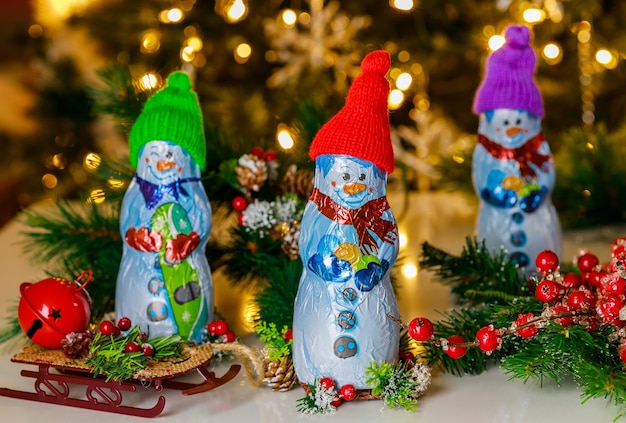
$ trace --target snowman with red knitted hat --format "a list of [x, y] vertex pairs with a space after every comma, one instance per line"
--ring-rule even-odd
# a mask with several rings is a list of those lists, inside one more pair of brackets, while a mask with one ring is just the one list
[[376, 51], [367, 55], [361, 65], [361, 73], [354, 81], [347, 96], [345, 106], [322, 127], [313, 140], [309, 153], [316, 165], [313, 192], [306, 206], [302, 222], [299, 246], [304, 268], [294, 306], [293, 337], [293, 362], [299, 381], [310, 385], [323, 378], [331, 378], [337, 386], [352, 385], [357, 389], [367, 390], [365, 370], [373, 362], [393, 362], [398, 358], [399, 330], [385, 314], [399, 315], [398, 304], [390, 281], [389, 272], [397, 257], [398, 245], [397, 224], [386, 198], [387, 175], [394, 170], [394, 159], [391, 141], [387, 103], [389, 84], [385, 76], [390, 66], [390, 55], [384, 51]]
[[550, 197], [555, 183], [555, 170], [552, 153], [542, 131], [542, 118], [544, 114], [543, 100], [534, 79], [536, 57], [530, 42], [530, 30], [524, 25], [511, 25], [505, 31], [505, 44], [489, 56], [486, 63], [485, 76], [474, 98], [473, 111], [479, 116], [478, 141], [473, 154], [472, 169], [473, 184], [480, 201], [476, 225], [476, 236], [479, 241], [483, 241], [489, 250], [496, 252], [504, 248], [511, 260], [525, 270], [527, 277], [535, 271], [535, 258], [542, 250], [551, 250], [560, 256], [562, 243], [559, 219]]

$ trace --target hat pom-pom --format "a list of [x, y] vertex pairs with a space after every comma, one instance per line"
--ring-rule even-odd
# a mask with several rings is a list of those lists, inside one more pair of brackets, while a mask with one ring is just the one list
[[363, 73], [372, 73], [384, 76], [389, 69], [391, 64], [390, 55], [387, 51], [380, 50], [369, 53], [363, 60], [361, 64], [361, 69]]
[[177, 88], [184, 91], [189, 91], [191, 88], [191, 82], [188, 74], [182, 71], [177, 71], [170, 74], [167, 80], [167, 84], [168, 86]]
[[528, 47], [530, 44], [530, 34], [529, 30], [526, 26], [520, 25], [513, 25], [506, 29], [505, 36], [506, 44], [514, 48], [522, 49]]

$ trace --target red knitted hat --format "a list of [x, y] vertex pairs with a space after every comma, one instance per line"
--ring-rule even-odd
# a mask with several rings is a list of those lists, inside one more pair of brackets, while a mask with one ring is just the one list
[[325, 124], [320, 129], [316, 135], [310, 147], [309, 156], [314, 160], [320, 155], [328, 154], [339, 155], [346, 155], [362, 159], [373, 163], [389, 174], [393, 172], [395, 163], [390, 134], [390, 129], [388, 105], [389, 83], [385, 77], [390, 67], [391, 62], [389, 53], [381, 50], [369, 53], [363, 60], [361, 64], [361, 74], [354, 80], [348, 93], [344, 107]]

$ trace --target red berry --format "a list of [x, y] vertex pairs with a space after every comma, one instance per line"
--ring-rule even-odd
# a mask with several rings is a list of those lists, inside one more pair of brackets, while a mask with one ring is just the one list
[[350, 401], [356, 398], [357, 392], [355, 387], [351, 384], [345, 384], [347, 385], [343, 385], [340, 389], [340, 396], [343, 400], [347, 401]]
[[434, 330], [432, 322], [429, 319], [421, 317], [416, 317], [407, 325], [407, 329], [409, 334], [413, 339], [417, 341], [422, 342], [426, 341], [432, 337]]
[[233, 342], [237, 339], [236, 338], [235, 332], [229, 329], [225, 335], [226, 339], [226, 342], [231, 343], [229, 342]]
[[265, 161], [273, 161], [277, 160], [277, 153], [276, 151], [272, 149], [268, 149], [264, 154], [263, 158], [264, 158]]
[[138, 343], [134, 341], [129, 341], [131, 342], [126, 343], [124, 347], [124, 351], [127, 353], [135, 352], [139, 352], [141, 348], [140, 347]]
[[463, 337], [458, 335], [454, 335], [447, 339], [448, 343], [447, 347], [445, 351], [448, 356], [454, 359], [458, 359], [463, 357], [467, 351], [467, 347], [463, 345], [459, 345], [466, 342]]
[[253, 147], [250, 153], [251, 154], [254, 156], [255, 156], [260, 159], [262, 159], [264, 155], [264, 151], [261, 147], [257, 146]]
[[328, 377], [325, 377], [321, 379], [320, 378], [319, 385], [328, 390], [330, 389], [334, 389], [336, 386], [335, 382], [332, 378]]
[[112, 334], [115, 326], [114, 323], [109, 320], [105, 320], [100, 323], [99, 329], [102, 334], [106, 336], [108, 336]]
[[[571, 326], [573, 324], [573, 320], [572, 316], [567, 315], [560, 317], [555, 317], [554, 320], [557, 323], [565, 327]], [[566, 305], [558, 304], [553, 307], [553, 313], [557, 315], [566, 314], [570, 312], [570, 308]]]
[[559, 265], [559, 259], [556, 253], [550, 250], [545, 250], [536, 255], [536, 262], [537, 270], [544, 274], [556, 271]]
[[516, 334], [524, 338], [530, 338], [537, 334], [538, 330], [537, 326], [534, 324], [529, 324], [528, 326], [524, 326], [534, 319], [535, 317], [533, 313], [522, 314], [518, 315], [518, 319], [515, 321], [515, 325], [518, 329], [516, 330]]
[[568, 295], [567, 300], [567, 304], [571, 310], [576, 311], [584, 308], [588, 308], [591, 306], [591, 302], [589, 300], [588, 296], [585, 292], [581, 291], [573, 291]]
[[594, 254], [588, 253], [583, 253], [578, 259], [577, 264], [581, 272], [589, 272], [595, 268], [599, 263], [599, 259]]
[[563, 294], [564, 290], [560, 285], [553, 281], [548, 279], [544, 279], [536, 286], [535, 293], [536, 297], [541, 301], [545, 303], [550, 303], [555, 301]]
[[231, 204], [232, 204], [233, 209], [237, 211], [242, 211], [246, 209], [248, 205], [248, 203], [246, 199], [242, 196], [238, 196], [233, 199]]
[[623, 342], [619, 345], [618, 349], [618, 353], [620, 358], [622, 362], [626, 363], [626, 343], [624, 342]]
[[155, 351], [154, 347], [150, 344], [148, 343], [144, 343], [141, 345], [141, 349], [145, 357], [146, 356], [151, 357], [154, 355]]
[[111, 335], [115, 337], [118, 337], [121, 333], [121, 331], [119, 327], [115, 325], [114, 324]]
[[404, 350], [399, 352], [399, 357], [402, 361], [407, 362], [412, 361], [415, 357], [416, 356], [412, 352], [408, 350]]
[[478, 343], [479, 348], [485, 352], [489, 353], [495, 350], [499, 346], [502, 341], [500, 337], [497, 333], [492, 324], [481, 328], [476, 335], [476, 339]]
[[131, 328], [132, 324], [131, 320], [127, 317], [123, 317], [119, 319], [117, 325], [120, 329], [120, 330], [125, 331], [129, 330]]
[[585, 274], [585, 279], [588, 284], [600, 290], [603, 286], [603, 281], [607, 274], [606, 272], [600, 270], [598, 271], [593, 270]]
[[619, 237], [614, 240], [611, 243], [610, 247], [612, 256], [617, 257], [625, 252], [626, 252], [626, 237]]
[[603, 288], [605, 293], [609, 293], [618, 295], [622, 295], [626, 294], [626, 280], [620, 277], [612, 277], [604, 284]]
[[602, 316], [605, 321], [611, 321], [619, 317], [620, 310], [624, 307], [625, 303], [618, 295], [612, 294], [608, 294], [599, 298], [596, 308], [597, 313]]
[[144, 332], [140, 332], [137, 336], [136, 338], [138, 341], [145, 342], [147, 339], [147, 334]]
[[229, 328], [227, 322], [224, 320], [218, 320], [212, 322], [208, 324], [208, 330], [211, 335], [219, 336], [224, 335], [228, 332]]
[[566, 273], [563, 277], [561, 283], [564, 286], [568, 288], [576, 288], [582, 284], [582, 280], [581, 276], [575, 273]]
[[342, 402], [340, 397], [337, 397], [336, 399], [330, 402], [331, 405], [335, 407], [339, 407], [340, 406]]
[[244, 213], [239, 213], [238, 217], [238, 221], [239, 225], [244, 226], [245, 226], [245, 217]]
[[293, 338], [293, 332], [291, 328], [288, 328], [285, 332], [281, 334], [286, 343], [292, 340]]

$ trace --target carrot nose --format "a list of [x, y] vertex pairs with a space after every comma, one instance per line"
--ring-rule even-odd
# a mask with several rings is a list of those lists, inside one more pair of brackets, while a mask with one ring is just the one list
[[506, 130], [507, 137], [508, 136], [513, 136], [521, 132], [523, 130], [519, 127], [511, 127]]
[[367, 185], [360, 183], [349, 183], [344, 186], [344, 191], [350, 195], [358, 194], [367, 188]]
[[161, 160], [157, 162], [156, 166], [159, 171], [164, 171], [176, 166], [176, 163], [171, 161]]

